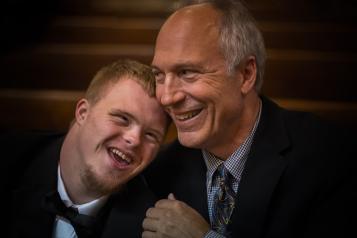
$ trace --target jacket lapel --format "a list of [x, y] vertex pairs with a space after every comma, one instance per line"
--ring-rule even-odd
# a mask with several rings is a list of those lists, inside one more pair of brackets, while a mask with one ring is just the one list
[[286, 167], [287, 162], [283, 156], [283, 151], [288, 148], [290, 142], [285, 127], [285, 123], [281, 115], [280, 109], [273, 103], [263, 98], [263, 105], [261, 119], [253, 142], [251, 151], [246, 164], [239, 187], [235, 210], [232, 215], [232, 223], [229, 228], [232, 232], [232, 237], [248, 237], [253, 238], [261, 236], [266, 215], [270, 200], [281, 175]]
[[46, 192], [42, 189], [30, 188], [15, 191], [13, 194], [14, 199], [13, 210], [13, 215], [15, 218], [12, 223], [12, 235], [15, 237], [35, 237], [39, 238], [44, 237], [51, 237], [54, 217], [47, 213], [41, 208], [41, 204], [40, 202]]
[[107, 217], [101, 237], [106, 238], [126, 237], [128, 238], [141, 237], [142, 231], [142, 223], [145, 217], [146, 210], [150, 207], [154, 206], [156, 199], [152, 192], [146, 186], [144, 178], [139, 176], [129, 182], [124, 190], [112, 196], [111, 197], [106, 205], [109, 209], [109, 213]]
[[183, 201], [192, 207], [196, 210], [209, 222], [207, 198], [206, 175], [207, 170], [202, 154], [201, 150], [182, 147], [181, 154], [178, 154], [178, 158], [184, 162], [182, 163], [186, 165], [181, 168], [176, 168], [182, 170], [179, 174], [180, 178], [176, 178], [176, 181], [180, 181], [175, 187], [173, 192], [177, 195], [177, 199]]
[[200, 149], [196, 149], [188, 148], [181, 145], [177, 139], [174, 142], [163, 147], [157, 157], [149, 167], [145, 171], [145, 175], [148, 180], [149, 186], [155, 193], [159, 199], [166, 199], [169, 193], [173, 193], [177, 199], [186, 203], [197, 211], [209, 222], [208, 213], [206, 183], [206, 166]]
[[51, 237], [54, 219], [54, 216], [49, 214], [43, 210], [41, 205], [44, 195], [57, 187], [57, 170], [59, 155], [62, 139], [59, 139], [44, 151], [32, 156], [36, 157], [33, 162], [27, 170], [26, 170], [20, 187], [12, 192], [12, 223], [12, 235], [15, 237], [35, 237], [39, 238], [44, 237]]

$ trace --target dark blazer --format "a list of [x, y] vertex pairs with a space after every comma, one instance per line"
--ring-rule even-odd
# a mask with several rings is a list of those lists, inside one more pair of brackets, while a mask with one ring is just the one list
[[[2, 170], [6, 175], [5, 185], [2, 187], [7, 189], [6, 217], [10, 217], [7, 224], [8, 232], [8, 236], [3, 237], [20, 237], [33, 238], [51, 237], [55, 216], [45, 211], [42, 207], [41, 203], [43, 198], [48, 192], [56, 190], [57, 186], [57, 169], [60, 150], [63, 140], [63, 135], [59, 134], [32, 134], [28, 135], [12, 137], [8, 135], [1, 142], [7, 146], [1, 151], [8, 150], [10, 153], [3, 157], [3, 161], [8, 161], [6, 164], [8, 168], [2, 165]], [[103, 224], [104, 228], [101, 237], [105, 238], [116, 237], [141, 237], [142, 229], [142, 224], [147, 208], [153, 205], [155, 198], [153, 194], [148, 189], [142, 176], [138, 176], [129, 182], [124, 190], [119, 193], [112, 195], [105, 206], [107, 212]]]
[[[332, 134], [332, 128], [324, 125], [310, 114], [284, 110], [266, 98], [262, 98], [262, 110], [261, 119], [256, 132], [248, 159], [239, 185], [235, 208], [229, 227], [232, 237], [243, 238], [253, 238], [264, 237], [268, 238], [311, 237], [345, 237], [348, 228], [352, 227], [352, 218], [348, 217], [355, 207], [356, 200], [355, 185], [355, 171], [352, 162], [356, 156], [344, 153], [348, 147], [343, 133], [338, 134]], [[158, 157], [145, 173], [150, 186], [159, 197], [164, 198], [172, 191], [178, 199], [195, 208], [209, 222], [207, 204], [206, 181], [206, 167], [200, 150], [185, 148], [176, 141], [161, 152]]]

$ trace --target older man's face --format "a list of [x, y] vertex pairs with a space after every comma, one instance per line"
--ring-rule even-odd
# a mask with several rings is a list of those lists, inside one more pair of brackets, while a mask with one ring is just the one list
[[180, 142], [185, 146], [206, 149], [213, 153], [222, 149], [224, 145], [232, 142], [239, 130], [239, 124], [242, 107], [241, 88], [242, 80], [238, 73], [233, 77], [228, 75], [225, 61], [218, 46], [218, 13], [210, 7], [192, 7], [187, 10], [182, 10], [171, 16], [162, 28], [157, 39], [154, 58], [152, 63], [157, 83], [157, 97], [159, 101], [167, 110], [176, 125]]

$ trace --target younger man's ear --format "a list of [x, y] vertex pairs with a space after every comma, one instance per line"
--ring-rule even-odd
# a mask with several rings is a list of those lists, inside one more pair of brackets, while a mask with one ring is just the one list
[[88, 100], [84, 99], [79, 100], [76, 106], [75, 114], [76, 122], [76, 123], [81, 124], [85, 121], [88, 115], [90, 107]]
[[256, 58], [253, 56], [248, 56], [242, 63], [244, 64], [240, 65], [240, 70], [242, 74], [243, 78], [242, 86], [241, 87], [241, 91], [243, 94], [247, 94], [249, 92], [254, 89], [256, 80], [257, 72], [256, 62]]

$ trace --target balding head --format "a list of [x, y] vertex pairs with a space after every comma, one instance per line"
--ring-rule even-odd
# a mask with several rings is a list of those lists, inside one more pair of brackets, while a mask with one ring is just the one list
[[[217, 27], [219, 24], [220, 12], [210, 4], [208, 3], [202, 3], [204, 4], [199, 4], [187, 6], [182, 8], [178, 10], [169, 17], [165, 23], [163, 27], [168, 24], [172, 22], [178, 22], [187, 23], [191, 24], [191, 27], [213, 26]], [[189, 25], [186, 25], [186, 27], [190, 27]]]
[[[236, 0], [198, 0], [194, 1], [188, 1], [196, 4], [184, 6], [170, 16], [163, 26], [158, 36], [157, 43], [161, 40], [169, 40], [162, 37], [163, 33], [168, 33], [169, 39], [174, 38], [178, 39], [183, 36], [177, 34], [185, 33], [187, 39], [191, 34], [191, 38], [186, 40], [192, 45], [201, 45], [202, 42], [211, 41], [207, 50], [211, 50], [213, 46], [219, 50], [220, 54], [224, 56], [226, 63], [228, 73], [233, 74], [240, 62], [250, 56], [255, 57], [257, 68], [256, 90], [260, 91], [263, 81], [263, 76], [264, 72], [266, 55], [264, 43], [261, 33], [257, 27], [254, 19], [242, 3]], [[196, 35], [201, 35], [200, 39]], [[181, 29], [187, 30], [182, 32]]]
[[190, 54], [192, 60], [199, 59], [203, 59], [202, 56], [207, 54], [207, 50], [211, 52], [204, 60], [208, 60], [213, 57], [220, 57], [223, 61], [223, 56], [219, 46], [219, 36], [220, 14], [211, 4], [200, 4], [196, 5], [185, 7], [177, 11], [169, 17], [162, 27], [158, 35], [156, 43], [154, 60], [153, 61], [154, 64], [159, 61], [161, 66], [168, 58], [172, 58], [179, 63], [185, 64], [187, 59], [186, 55]]

